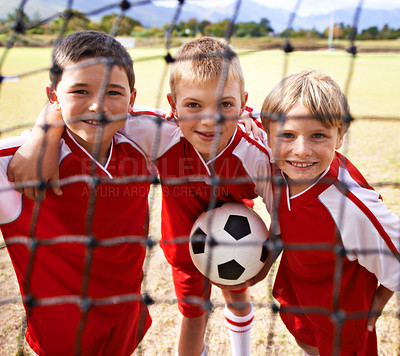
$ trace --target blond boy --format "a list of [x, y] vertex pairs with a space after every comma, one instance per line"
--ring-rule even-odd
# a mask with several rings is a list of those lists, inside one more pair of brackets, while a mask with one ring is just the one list
[[[400, 238], [400, 219], [385, 206], [380, 196], [370, 187], [357, 169], [342, 155], [336, 151], [342, 146], [343, 138], [350, 123], [349, 104], [337, 83], [324, 73], [311, 70], [293, 74], [284, 78], [265, 99], [261, 115], [278, 173], [285, 181], [282, 187], [276, 186], [280, 192], [279, 217], [284, 250], [275, 282], [273, 293], [281, 305], [281, 318], [306, 355], [378, 355], [375, 327], [376, 320], [393, 293], [400, 289], [400, 258], [399, 254]], [[309, 250], [295, 247], [300, 245], [309, 246]]]

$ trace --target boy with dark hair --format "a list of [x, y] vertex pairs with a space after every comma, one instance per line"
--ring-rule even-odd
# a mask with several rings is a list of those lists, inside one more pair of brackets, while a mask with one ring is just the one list
[[[207, 305], [211, 292], [211, 284], [195, 267], [189, 254], [188, 239], [193, 223], [202, 212], [229, 201], [246, 202], [262, 195], [269, 211], [272, 206], [272, 188], [270, 182], [270, 155], [267, 147], [246, 133], [244, 127], [237, 122], [244, 111], [251, 113], [251, 109], [246, 107], [247, 95], [244, 89], [244, 80], [238, 56], [226, 42], [214, 38], [205, 37], [187, 43], [178, 49], [171, 67], [170, 82], [171, 92], [167, 96], [177, 123], [159, 119], [165, 114], [152, 108], [134, 107], [130, 117], [120, 132], [127, 137], [132, 137], [156, 164], [162, 185], [161, 247], [172, 268], [173, 279], [182, 319], [177, 353], [181, 356], [206, 355], [204, 340], [208, 314]], [[225, 320], [231, 340], [233, 356], [245, 356], [250, 354], [251, 329], [253, 322], [253, 309], [247, 288], [232, 290], [227, 288], [222, 290], [226, 302]], [[271, 253], [265, 270], [243, 287], [249, 286], [260, 280], [273, 259]], [[215, 178], [220, 182], [216, 185], [212, 185]]]
[[[53, 65], [50, 72], [51, 84], [45, 87], [52, 109], [63, 117], [66, 128], [58, 148], [60, 177], [64, 182], [61, 197], [48, 189], [46, 199], [37, 204], [14, 190], [7, 178], [7, 168], [11, 159], [26, 137], [13, 137], [0, 141], [0, 227], [17, 276], [27, 315], [26, 341], [38, 355], [131, 355], [151, 324], [151, 320], [141, 296], [142, 267], [145, 255], [144, 243], [148, 232], [148, 196], [150, 181], [146, 156], [137, 145], [117, 132], [123, 125], [134, 103], [136, 94], [132, 59], [124, 48], [112, 37], [96, 31], [83, 31], [66, 36], [54, 49], [52, 57]], [[117, 182], [133, 174], [140, 177], [136, 182]], [[130, 237], [129, 243], [122, 244], [116, 237]]]
[[[275, 187], [280, 191], [279, 218], [284, 249], [275, 282], [273, 293], [281, 305], [281, 318], [306, 355], [330, 356], [335, 353], [345, 356], [356, 355], [378, 355], [375, 327], [376, 320], [395, 291], [400, 291], [400, 219], [385, 206], [380, 196], [368, 184], [358, 170], [342, 155], [335, 151], [342, 146], [343, 138], [350, 123], [349, 105], [338, 84], [324, 73], [310, 70], [292, 74], [284, 78], [265, 99], [261, 115], [278, 173], [284, 180], [283, 187]], [[293, 244], [309, 246], [309, 249], [286, 248]]]

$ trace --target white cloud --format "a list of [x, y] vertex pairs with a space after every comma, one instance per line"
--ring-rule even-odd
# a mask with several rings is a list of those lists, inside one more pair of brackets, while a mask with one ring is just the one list
[[[320, 13], [326, 13], [330, 12], [334, 9], [350, 8], [354, 7], [355, 9], [359, 4], [360, 0], [302, 0], [299, 7], [298, 12], [299, 15], [306, 15]], [[399, 0], [363, 0], [363, 8], [376, 9], [391, 9], [400, 8]], [[280, 8], [291, 11], [294, 10], [298, 0], [250, 0], [273, 8]], [[187, 3], [194, 4], [210, 8], [218, 6], [219, 7], [234, 3], [236, 0], [186, 0]], [[157, 5], [164, 6], [177, 6], [177, 0], [161, 1], [154, 1]], [[243, 4], [246, 0], [242, 0]]]
[[[314, 13], [328, 13], [334, 9], [351, 8], [356, 8], [359, 4], [361, 0], [302, 0], [299, 7], [298, 12], [299, 15], [308, 15]], [[362, 6], [363, 8], [376, 9], [391, 9], [400, 8], [399, 0], [364, 0]], [[283, 8], [292, 12], [297, 4], [297, 0], [251, 0], [273, 8]]]

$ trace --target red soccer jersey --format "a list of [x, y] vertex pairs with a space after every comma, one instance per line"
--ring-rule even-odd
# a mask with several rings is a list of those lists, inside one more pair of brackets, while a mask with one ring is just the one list
[[[59, 198], [49, 189], [46, 193], [46, 199], [41, 202], [37, 222], [33, 221], [35, 203], [13, 190], [7, 190], [0, 194], [0, 220], [1, 228], [18, 280], [22, 296], [34, 296], [33, 308], [28, 308], [28, 325], [26, 337], [33, 350], [41, 355], [73, 350], [77, 335], [78, 326], [83, 315], [74, 297], [86, 296], [94, 303], [87, 315], [81, 344], [83, 349], [128, 315], [138, 313], [136, 322], [143, 321], [143, 336], [151, 321], [147, 309], [131, 299], [141, 297], [142, 266], [145, 255], [144, 241], [148, 231], [148, 208], [149, 176], [146, 157], [137, 146], [117, 133], [114, 137], [108, 161], [103, 168], [66, 132], [60, 145], [60, 179], [72, 180], [62, 187], [63, 194]], [[15, 151], [22, 143], [20, 137], [0, 141], [0, 183], [3, 188], [11, 187], [6, 175], [8, 163]], [[35, 251], [29, 249], [28, 245], [15, 240], [18, 236], [32, 241], [32, 235], [38, 239], [39, 245]], [[114, 184], [115, 178], [133, 177], [142, 181], [120, 184]], [[92, 236], [95, 246], [92, 251], [81, 240]], [[96, 176], [105, 182], [91, 180], [91, 168], [94, 161]], [[118, 242], [119, 237], [137, 237], [128, 243]], [[110, 298], [117, 296], [125, 297], [129, 300], [115, 303]], [[39, 305], [57, 297], [66, 299], [59, 303], [53, 299], [49, 305]], [[32, 267], [31, 276], [26, 275], [31, 261]], [[88, 267], [87, 284], [84, 271]], [[65, 240], [55, 241], [65, 236]], [[102, 241], [109, 244], [101, 245]]]
[[[300, 194], [289, 198], [288, 187], [284, 186], [281, 191], [281, 199], [279, 209], [279, 217], [284, 248], [274, 287], [274, 295], [283, 306], [300, 307], [319, 338], [332, 345], [334, 341], [335, 326], [331, 317], [338, 310], [345, 313], [345, 321], [341, 330], [341, 349], [352, 351], [360, 349], [368, 336], [366, 328], [367, 315], [377, 286], [377, 279], [385, 286], [394, 291], [400, 289], [399, 241], [400, 219], [386, 208], [379, 196], [366, 182], [357, 169], [338, 152], [331, 166], [319, 181]], [[335, 253], [335, 248], [344, 247], [343, 257]], [[310, 313], [303, 307], [320, 308]], [[335, 286], [338, 291], [338, 298], [334, 297]], [[340, 271], [339, 277], [335, 279], [335, 271]], [[350, 189], [346, 195], [344, 187]], [[285, 318], [291, 318], [289, 313]], [[324, 315], [321, 311], [329, 313]]]
[[[188, 239], [192, 226], [199, 215], [213, 206], [212, 201], [215, 193], [215, 206], [228, 201], [241, 201], [263, 196], [267, 209], [271, 212], [272, 202], [272, 190], [269, 148], [248, 135], [239, 124], [227, 147], [212, 160], [205, 162], [199, 153], [185, 138], [176, 124], [162, 119], [160, 127], [155, 119], [160, 112], [156, 113], [152, 108], [136, 107], [132, 113], [133, 117], [129, 118], [122, 131], [126, 137], [135, 137], [136, 141], [155, 161], [162, 184], [162, 213], [161, 228], [162, 238], [161, 245], [168, 260], [173, 265], [179, 265], [192, 264], [188, 246]], [[215, 190], [212, 184], [214, 178], [219, 180]]]

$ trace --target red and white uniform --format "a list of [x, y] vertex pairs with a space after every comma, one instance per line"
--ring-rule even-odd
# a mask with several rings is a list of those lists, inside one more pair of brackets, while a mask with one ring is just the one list
[[[213, 194], [215, 194], [215, 204], [219, 205], [228, 201], [241, 201], [263, 196], [269, 212], [272, 205], [272, 193], [270, 161], [270, 153], [267, 147], [250, 136], [238, 125], [237, 129], [227, 147], [212, 160], [205, 162], [197, 150], [186, 140], [178, 126], [174, 123], [164, 120], [155, 121], [156, 113], [151, 109], [140, 107], [136, 107], [122, 130], [123, 134], [127, 137], [134, 137], [139, 146], [154, 159], [160, 176], [162, 187], [162, 208], [161, 231], [162, 235], [161, 246], [168, 261], [173, 268], [175, 288], [178, 298], [180, 311], [186, 316], [191, 317], [199, 316], [204, 312], [201, 308], [185, 305], [182, 299], [191, 296], [203, 296], [204, 278], [197, 270], [193, 264], [189, 253], [188, 240], [192, 226], [200, 214], [212, 207]], [[214, 177], [220, 180], [218, 187], [215, 191], [212, 183]]]
[[[71, 182], [62, 186], [63, 196], [56, 196], [49, 188], [46, 193], [46, 199], [41, 202], [37, 222], [33, 221], [34, 202], [12, 189], [7, 179], [7, 166], [14, 153], [25, 140], [21, 137], [0, 140], [0, 225], [18, 280], [22, 296], [32, 295], [37, 304], [47, 298], [82, 296], [84, 287], [84, 274], [89, 248], [78, 239], [92, 235], [98, 242], [109, 238], [110, 246], [96, 246], [93, 250], [85, 295], [95, 304], [106, 298], [125, 296], [132, 300], [119, 302], [112, 301], [90, 307], [84, 327], [81, 345], [83, 351], [99, 340], [104, 341], [104, 335], [119, 324], [128, 322], [133, 328], [125, 337], [129, 344], [125, 355], [131, 354], [151, 323], [146, 306], [131, 299], [141, 299], [142, 264], [145, 256], [144, 242], [148, 231], [148, 208], [149, 176], [146, 157], [136, 145], [117, 132], [114, 136], [108, 160], [104, 167], [94, 160], [66, 131], [59, 147], [59, 157], [60, 179], [71, 178]], [[73, 353], [78, 327], [83, 313], [72, 297], [72, 302], [65, 301], [48, 305], [38, 305], [28, 309], [27, 342], [38, 355], [61, 355]], [[91, 185], [80, 177], [90, 178], [93, 161], [95, 165], [96, 176], [107, 181], [97, 185], [94, 205], [90, 204], [93, 194]], [[114, 178], [133, 176], [144, 181], [115, 185]], [[113, 237], [138, 237], [139, 242], [121, 243], [112, 243]], [[40, 245], [32, 252], [24, 241], [31, 240], [32, 235], [38, 239]], [[30, 258], [34, 258], [31, 277], [26, 274]], [[70, 239], [52, 244], [52, 240], [66, 235]], [[14, 237], [26, 238], [21, 241], [15, 241]], [[114, 350], [120, 350], [122, 346], [117, 344]]]
[[[273, 292], [275, 297], [283, 307], [301, 307], [295, 313], [282, 311], [281, 316], [291, 333], [302, 342], [319, 347], [321, 356], [331, 355], [335, 332], [334, 316], [336, 303], [339, 310], [344, 313], [345, 320], [340, 333], [342, 351], [353, 351], [361, 350], [371, 335], [366, 328], [367, 317], [378, 281], [383, 285], [393, 291], [400, 291], [400, 219], [385, 206], [379, 194], [370, 187], [357, 169], [344, 157], [337, 153], [330, 167], [318, 181], [302, 193], [289, 198], [287, 185], [282, 188], [279, 210], [279, 217], [284, 248]], [[334, 249], [344, 247], [344, 253], [341, 258]], [[359, 355], [372, 355], [371, 350]], [[335, 280], [335, 271], [339, 271], [339, 276]], [[333, 297], [337, 287], [338, 298]]]

